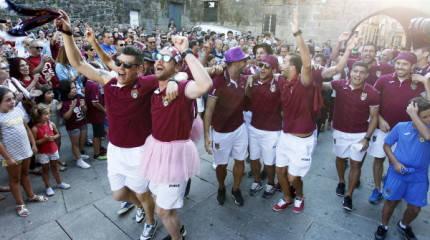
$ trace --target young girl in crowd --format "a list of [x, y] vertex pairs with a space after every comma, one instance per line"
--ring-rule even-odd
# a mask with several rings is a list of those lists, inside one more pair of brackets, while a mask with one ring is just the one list
[[[59, 112], [62, 106], [62, 104], [56, 99], [54, 99], [54, 94], [52, 86], [47, 84], [45, 84], [35, 88], [43, 93], [36, 99], [37, 103], [41, 103], [47, 105], [50, 110], [51, 110], [51, 114], [50, 121], [56, 125], [54, 126], [59, 126], [60, 121], [60, 117]], [[68, 168], [65, 167], [66, 163], [62, 161], [58, 160], [57, 159], [57, 163], [61, 166], [58, 166], [58, 170], [60, 171], [64, 171]], [[60, 137], [54, 140], [58, 148], [58, 152], [60, 152], [61, 146], [61, 135], [60, 133]]]
[[27, 196], [27, 201], [32, 202], [43, 202], [49, 199], [45, 197], [36, 195], [33, 192], [30, 179], [28, 172], [30, 162], [30, 158], [37, 150], [36, 144], [32, 134], [24, 118], [24, 114], [21, 109], [15, 107], [15, 95], [9, 88], [0, 88], [0, 158], [2, 161], [2, 166], [6, 167], [9, 177], [9, 183], [10, 189], [17, 203], [16, 207], [19, 216], [27, 217], [30, 214], [28, 210], [25, 206], [22, 199], [20, 185], [22, 185]]
[[61, 81], [59, 87], [62, 103], [60, 114], [66, 122], [66, 129], [72, 144], [72, 151], [77, 161], [77, 166], [81, 168], [88, 168], [91, 166], [82, 159], [89, 159], [89, 156], [81, 154], [84, 145], [86, 140], [86, 132], [87, 132], [85, 119], [84, 114], [87, 110], [84, 99], [82, 99], [81, 95], [77, 95], [77, 91], [74, 82], [70, 80], [66, 79]]
[[44, 104], [39, 104], [32, 109], [31, 116], [32, 120], [35, 124], [32, 128], [32, 132], [36, 142], [38, 148], [38, 152], [36, 155], [36, 159], [42, 166], [42, 177], [46, 187], [46, 195], [51, 196], [55, 194], [51, 187], [49, 181], [49, 167], [50, 165], [54, 177], [57, 182], [57, 187], [59, 188], [66, 189], [70, 188], [70, 185], [61, 181], [58, 169], [57, 168], [57, 161], [59, 158], [58, 148], [54, 140], [60, 138], [60, 134], [57, 129], [56, 125], [52, 122], [50, 122], [51, 112], [50, 108]]

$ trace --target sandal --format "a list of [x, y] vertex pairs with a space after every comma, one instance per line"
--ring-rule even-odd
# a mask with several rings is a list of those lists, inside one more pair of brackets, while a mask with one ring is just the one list
[[58, 170], [61, 171], [63, 171], [67, 170], [67, 167], [63, 166], [59, 165], [61, 166], [58, 166]]
[[36, 195], [36, 194], [31, 198], [27, 198], [27, 201], [30, 202], [44, 202], [48, 201], [48, 198], [44, 196], [40, 195]]
[[67, 163], [66, 162], [60, 161], [58, 159], [58, 164], [62, 166], [67, 166]]
[[[30, 215], [30, 214], [29, 210], [24, 206], [26, 205], [16, 205], [18, 215], [22, 217], [26, 217]], [[18, 212], [18, 210], [20, 207], [21, 209]]]
[[7, 186], [0, 186], [0, 192], [9, 192], [10, 190], [11, 189]]
[[6, 197], [2, 195], [0, 195], [0, 201], [5, 199]]

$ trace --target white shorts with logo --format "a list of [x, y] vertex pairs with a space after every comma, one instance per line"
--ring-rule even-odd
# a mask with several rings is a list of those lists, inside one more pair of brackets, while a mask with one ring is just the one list
[[[388, 134], [379, 129], [375, 129], [375, 131], [371, 139], [371, 143], [367, 151], [369, 154], [370, 155], [377, 158], [385, 158], [386, 156], [385, 152], [383, 148], [385, 142], [384, 140]], [[394, 151], [395, 149], [397, 144], [396, 142], [391, 148], [394, 153]]]
[[294, 176], [304, 177], [310, 169], [312, 161], [312, 155], [315, 149], [317, 141], [317, 130], [315, 130], [311, 136], [304, 138], [298, 137], [288, 133], [281, 132], [278, 141], [276, 149], [276, 167], [284, 167], [288, 166], [288, 173]]
[[366, 151], [361, 152], [351, 148], [351, 145], [359, 142], [364, 138], [366, 134], [365, 132], [361, 133], [346, 133], [341, 131], [335, 130], [334, 129], [333, 136], [333, 152], [337, 157], [342, 158], [349, 158], [355, 161], [361, 162], [362, 161], [364, 156], [365, 156]]
[[170, 183], [166, 184], [164, 183], [158, 183], [150, 182], [149, 187], [150, 191], [156, 196], [156, 202], [157, 206], [167, 210], [172, 209], [177, 209], [182, 207], [184, 203], [184, 198], [186, 187], [188, 181], [183, 181], [178, 183]]
[[250, 125], [248, 129], [249, 129], [249, 138], [250, 160], [254, 160], [262, 158], [265, 165], [271, 166], [275, 164], [276, 152], [276, 147], [278, 140], [279, 134], [280, 136], [281, 131], [271, 131], [261, 130], [254, 127]]
[[116, 191], [121, 189], [127, 187], [136, 193], [141, 194], [146, 192], [150, 189], [148, 187], [149, 181], [141, 176], [140, 169], [140, 159], [143, 154], [143, 145], [138, 147], [130, 148], [121, 148], [109, 143], [107, 153], [107, 168], [109, 181], [112, 191]]
[[57, 151], [51, 154], [36, 154], [35, 157], [38, 163], [39, 162], [41, 164], [47, 164], [51, 161], [53, 160], [57, 160], [61, 157], [59, 157], [58, 149]]
[[246, 156], [247, 152], [248, 144], [248, 138], [247, 129], [245, 123], [244, 123], [234, 131], [229, 133], [220, 133], [213, 130], [212, 133], [213, 146], [214, 156], [214, 160], [215, 164], [219, 165], [223, 165], [228, 164], [229, 158], [231, 157], [237, 160], [244, 160]]

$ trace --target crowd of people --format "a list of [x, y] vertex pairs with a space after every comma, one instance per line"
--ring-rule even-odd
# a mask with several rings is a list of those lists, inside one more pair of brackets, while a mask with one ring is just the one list
[[[219, 185], [216, 200], [222, 206], [227, 200], [225, 180], [230, 159], [234, 158], [232, 196], [235, 203], [241, 207], [244, 203], [241, 187], [246, 161], [252, 166], [248, 176], [254, 178], [248, 194], [256, 197], [262, 189], [264, 200], [272, 197], [277, 189], [284, 194], [273, 207], [274, 212], [292, 206], [294, 213], [300, 213], [305, 207], [304, 177], [310, 170], [319, 132], [333, 129], [333, 149], [339, 181], [333, 192], [343, 197], [342, 207], [348, 211], [353, 210], [352, 199], [354, 190], [360, 183], [361, 168], [367, 153], [373, 157], [374, 190], [370, 194], [369, 203], [377, 204], [383, 197], [382, 220], [375, 233], [375, 239], [384, 239], [395, 207], [403, 198], [408, 206], [396, 227], [409, 239], [416, 239], [410, 224], [427, 204], [428, 172], [430, 161], [430, 46], [414, 46], [412, 51], [401, 51], [396, 48], [383, 49], [372, 43], [362, 43], [356, 35], [341, 33], [333, 47], [329, 41], [318, 47], [312, 40], [304, 41], [295, 9], [290, 26], [294, 42], [288, 43], [266, 34], [254, 38], [250, 32], [239, 36], [196, 29], [178, 31], [172, 19], [167, 30], [157, 29], [150, 33], [139, 27], [125, 29], [102, 27], [96, 30], [77, 21], [73, 25], [66, 13], [61, 10], [62, 18], [55, 20], [55, 30], [51, 31], [47, 25], [37, 32], [37, 37], [14, 42], [2, 41], [0, 65], [0, 158], [9, 175], [9, 187], [0, 187], [0, 191], [12, 191], [18, 215], [24, 217], [30, 214], [23, 201], [20, 185], [24, 188], [28, 201], [38, 202], [49, 201], [45, 196], [33, 194], [29, 174], [39, 163], [47, 196], [55, 195], [48, 178], [50, 168], [59, 189], [69, 189], [70, 185], [62, 181], [59, 171], [65, 170], [66, 163], [60, 160], [61, 137], [58, 128], [64, 123], [69, 138], [76, 166], [84, 169], [92, 167], [85, 160], [107, 160], [107, 172], [114, 199], [122, 202], [118, 214], [124, 213], [136, 205], [136, 221], [145, 223], [140, 239], [151, 239], [158, 227], [156, 213], [169, 234], [165, 239], [184, 239], [186, 234], [176, 210], [182, 207], [191, 183], [191, 177], [200, 173], [200, 161], [196, 146], [197, 141], [203, 136], [206, 151], [214, 156], [213, 164]], [[94, 157], [86, 156], [83, 146], [93, 145]], [[385, 157], [390, 163], [382, 187]], [[106, 148], [101, 145], [107, 131], [108, 144]], [[92, 140], [87, 132], [88, 123], [92, 126]], [[346, 182], [345, 175], [348, 158], [350, 169]]]

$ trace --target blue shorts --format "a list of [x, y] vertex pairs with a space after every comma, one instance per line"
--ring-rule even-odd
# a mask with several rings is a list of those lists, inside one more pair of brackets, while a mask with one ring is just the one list
[[401, 200], [402, 198], [409, 204], [419, 207], [423, 207], [427, 205], [427, 194], [429, 187], [429, 182], [407, 182], [393, 177], [388, 174], [383, 187], [382, 192], [383, 196], [388, 200], [395, 201]]

